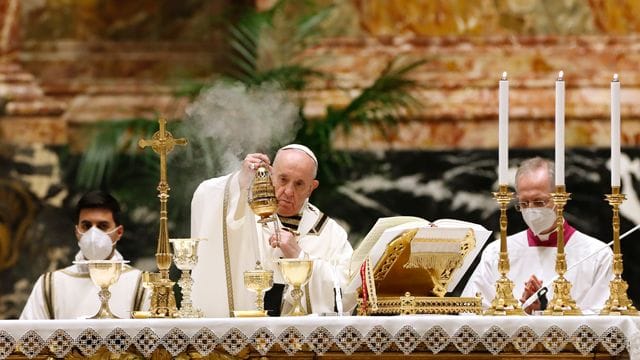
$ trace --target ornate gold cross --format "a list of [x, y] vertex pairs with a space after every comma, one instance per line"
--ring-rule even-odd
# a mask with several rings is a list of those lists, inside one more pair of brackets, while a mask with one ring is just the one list
[[159, 278], [152, 276], [148, 276], [155, 279], [148, 282], [152, 285], [151, 312], [151, 317], [171, 317], [175, 315], [176, 311], [175, 298], [173, 292], [173, 284], [169, 277], [169, 270], [172, 261], [172, 257], [169, 246], [167, 201], [169, 197], [168, 193], [170, 189], [167, 179], [166, 172], [166, 155], [173, 150], [175, 145], [186, 145], [188, 141], [184, 138], [175, 139], [170, 132], [165, 130], [166, 120], [163, 118], [159, 118], [159, 130], [153, 135], [151, 140], [140, 139], [138, 143], [140, 148], [151, 146], [154, 151], [160, 155], [160, 181], [157, 189], [159, 193], [160, 205], [160, 218], [157, 250], [155, 255], [157, 264], [159, 271]]
[[175, 145], [180, 145], [184, 146], [189, 142], [184, 138], [175, 139], [171, 133], [166, 130], [166, 120], [163, 118], [159, 118], [159, 131], [155, 132], [151, 140], [141, 139], [139, 140], [138, 144], [140, 148], [151, 146], [154, 151], [155, 152], [160, 155], [160, 163], [161, 167], [160, 182], [166, 182], [166, 155], [173, 150]]

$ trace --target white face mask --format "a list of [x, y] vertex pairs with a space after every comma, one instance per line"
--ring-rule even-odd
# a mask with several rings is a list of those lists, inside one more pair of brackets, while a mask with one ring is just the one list
[[110, 236], [109, 235], [117, 230], [117, 227], [111, 231], [107, 233], [93, 226], [87, 231], [83, 233], [78, 229], [78, 233], [82, 235], [79, 241], [79, 246], [84, 256], [88, 260], [105, 260], [112, 253], [114, 245]]
[[541, 234], [544, 231], [549, 229], [556, 221], [556, 214], [554, 209], [546, 207], [539, 207], [535, 208], [526, 208], [521, 210], [523, 218], [528, 227], [533, 231], [536, 236]]

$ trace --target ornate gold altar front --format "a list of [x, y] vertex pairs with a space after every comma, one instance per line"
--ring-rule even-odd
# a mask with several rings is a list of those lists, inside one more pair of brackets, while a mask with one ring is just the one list
[[359, 289], [358, 310], [359, 315], [427, 314], [438, 314], [481, 313], [481, 297], [445, 297], [447, 285], [454, 271], [460, 267], [465, 256], [475, 245], [474, 231], [470, 229], [443, 229], [432, 228], [441, 233], [434, 238], [423, 238], [419, 236], [420, 229], [407, 230], [390, 242], [372, 271], [367, 269], [372, 264], [365, 264], [362, 272], [364, 286]]

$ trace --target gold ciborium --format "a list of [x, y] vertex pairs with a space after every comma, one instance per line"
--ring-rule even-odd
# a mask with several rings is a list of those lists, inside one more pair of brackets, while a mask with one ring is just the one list
[[93, 283], [100, 288], [98, 295], [101, 302], [101, 305], [97, 313], [88, 319], [120, 319], [111, 312], [108, 302], [111, 296], [109, 289], [109, 287], [117, 282], [123, 269], [123, 265], [129, 261], [123, 260], [87, 260], [85, 261], [74, 261], [74, 264], [85, 265], [88, 267], [90, 277]]
[[313, 260], [307, 259], [281, 259], [277, 261], [281, 274], [286, 283], [292, 286], [291, 294], [293, 299], [293, 306], [291, 311], [285, 316], [301, 316], [307, 314], [301, 304], [301, 300], [303, 293], [301, 287], [307, 284], [312, 274], [313, 266]]
[[273, 271], [263, 269], [260, 262], [256, 261], [256, 267], [252, 270], [248, 270], [243, 273], [244, 277], [244, 284], [246, 289], [256, 293], [256, 311], [234, 311], [234, 315], [237, 317], [262, 317], [267, 316], [267, 311], [264, 310], [264, 293], [272, 288], [273, 284]]
[[194, 282], [191, 276], [191, 272], [198, 262], [197, 248], [199, 242], [203, 239], [193, 238], [178, 238], [174, 239], [170, 239], [174, 252], [173, 257], [173, 261], [177, 268], [182, 271], [178, 284], [182, 291], [182, 296], [181, 305], [176, 316], [183, 318], [198, 318], [203, 316], [202, 311], [193, 306], [191, 298], [192, 287]]

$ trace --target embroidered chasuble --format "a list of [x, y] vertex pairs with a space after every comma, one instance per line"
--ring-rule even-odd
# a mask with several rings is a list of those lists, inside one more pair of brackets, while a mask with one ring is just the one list
[[[274, 261], [284, 256], [279, 248], [270, 248], [268, 240], [273, 232], [273, 223], [259, 224], [247, 201], [248, 195], [246, 189], [240, 189], [236, 173], [226, 176], [210, 179], [201, 183], [194, 193], [191, 210], [191, 237], [207, 238], [199, 244], [199, 261], [192, 274], [194, 281], [192, 296], [194, 303], [209, 317], [232, 317], [232, 310], [255, 310], [255, 294], [245, 289], [243, 281], [243, 272], [255, 268], [256, 260], [260, 260], [264, 269], [274, 271], [274, 284], [285, 284]], [[302, 304], [308, 312], [319, 313], [333, 311], [335, 302], [334, 291], [334, 269], [342, 288], [346, 286], [352, 249], [344, 229], [309, 203], [305, 203], [299, 218], [285, 218], [281, 226], [293, 229], [297, 221], [298, 241], [303, 251], [314, 261], [313, 274], [308, 285], [303, 288]], [[283, 314], [290, 310], [292, 302], [289, 287], [284, 287], [281, 303]], [[343, 301], [345, 311], [355, 308], [356, 293], [344, 294]]]
[[[598, 312], [604, 305], [609, 296], [609, 282], [613, 279], [612, 264], [612, 251], [605, 243], [576, 230], [565, 221], [565, 251], [567, 268], [596, 252], [596, 254], [565, 273], [565, 277], [572, 285], [571, 294], [577, 305], [585, 313], [591, 313]], [[553, 299], [553, 292], [552, 281], [555, 276], [556, 248], [556, 233], [552, 234], [548, 239], [542, 240], [536, 236], [529, 229], [507, 237], [507, 245], [510, 263], [510, 271], [507, 276], [514, 282], [514, 298], [520, 299], [524, 290], [524, 284], [533, 274], [542, 281], [544, 286], [548, 287], [547, 299]], [[480, 262], [463, 291], [462, 296], [473, 296], [478, 292], [482, 294], [483, 307], [488, 308], [495, 295], [495, 284], [499, 277], [498, 266], [500, 242], [496, 240], [489, 244], [483, 252]]]
[[[101, 304], [98, 294], [99, 289], [91, 280], [86, 266], [73, 265], [63, 269], [41, 275], [34, 285], [32, 292], [19, 319], [30, 320], [59, 319], [74, 319], [91, 317], [97, 313]], [[109, 303], [110, 308], [116, 316], [127, 319], [131, 317], [131, 311], [148, 309], [150, 302], [150, 292], [142, 287], [141, 271], [125, 264], [119, 280], [110, 287], [111, 297]], [[121, 255], [116, 251], [112, 259], [122, 259]], [[77, 259], [83, 259], [82, 255], [78, 252]]]

